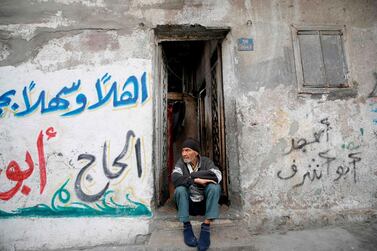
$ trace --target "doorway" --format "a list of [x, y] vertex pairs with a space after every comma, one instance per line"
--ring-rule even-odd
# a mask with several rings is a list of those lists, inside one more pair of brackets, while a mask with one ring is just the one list
[[171, 174], [175, 163], [181, 156], [180, 149], [184, 140], [189, 137], [197, 139], [200, 143], [202, 151], [201, 155], [211, 158], [221, 171], [223, 178], [221, 182], [222, 192], [220, 203], [229, 205], [228, 190], [228, 171], [225, 144], [225, 126], [223, 94], [221, 45], [229, 29], [211, 29], [201, 26], [158, 26], [155, 30], [157, 41], [157, 52], [156, 62], [158, 75], [157, 79], [156, 112], [156, 127], [155, 158], [157, 166], [155, 174], [157, 206], [162, 206], [173, 197], [174, 188], [171, 182]]

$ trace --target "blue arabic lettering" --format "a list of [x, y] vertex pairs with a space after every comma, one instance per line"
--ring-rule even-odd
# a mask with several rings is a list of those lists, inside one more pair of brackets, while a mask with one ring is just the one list
[[[136, 104], [139, 98], [139, 82], [137, 78], [133, 75], [128, 78], [125, 82], [122, 88], [122, 92], [118, 100], [117, 82], [115, 80], [112, 84], [109, 91], [104, 95], [102, 88], [102, 86], [105, 86], [107, 82], [111, 79], [111, 74], [110, 76], [107, 72], [101, 79], [97, 79], [96, 86], [97, 95], [98, 99], [97, 103], [94, 104], [88, 107], [89, 110], [95, 109], [103, 105], [108, 102], [112, 95], [113, 99], [113, 107], [118, 107], [123, 106], [132, 105]], [[148, 93], [146, 81], [146, 72], [144, 72], [141, 78], [141, 90], [142, 94], [141, 103], [144, 103], [148, 98]]]
[[[16, 92], [15, 90], [9, 90], [0, 96], [0, 116], [3, 115], [3, 109], [1, 108], [9, 106], [12, 100], [9, 96], [13, 96], [17, 93]], [[18, 108], [18, 104], [17, 107], [14, 106], [15, 104], [11, 107], [14, 107], [16, 109]]]
[[141, 78], [142, 94], [142, 103], [144, 103], [148, 98], [148, 93], [146, 81], [146, 72], [144, 72]]
[[25, 106], [25, 110], [17, 113], [14, 115], [17, 117], [24, 116], [29, 114], [36, 110], [38, 106], [42, 105], [42, 111], [45, 106], [45, 91], [43, 90], [40, 94], [36, 102], [32, 105], [30, 104], [30, 100], [27, 91], [27, 89], [29, 89], [29, 93], [30, 92], [34, 89], [35, 85], [34, 81], [32, 81], [29, 86], [29, 88], [25, 86], [22, 93], [23, 93], [23, 97]]
[[[120, 99], [119, 101], [114, 102], [114, 107], [116, 107], [124, 105], [131, 105], [136, 103], [138, 99], [139, 92], [138, 85], [138, 81], [136, 77], [134, 76], [130, 76], [126, 81], [122, 89], [123, 93], [121, 94]], [[131, 85], [132, 83], [133, 85], [133, 91], [134, 95], [129, 91], [125, 91], [126, 88]]]
[[84, 111], [87, 103], [87, 99], [85, 95], [80, 93], [76, 98], [76, 103], [81, 105], [82, 106], [72, 111], [63, 114], [60, 116], [69, 116], [76, 115]]
[[101, 79], [97, 79], [96, 86], [96, 88], [98, 99], [97, 103], [94, 104], [88, 107], [89, 110], [95, 109], [99, 107], [108, 102], [112, 94], [113, 96], [113, 104], [115, 105], [117, 94], [117, 83], [118, 82], [114, 81], [111, 87], [109, 92], [104, 96], [103, 95], [101, 84], [104, 85], [111, 79], [111, 74], [110, 76], [107, 72]]
[[[144, 104], [149, 98], [147, 82], [147, 75], [145, 71], [139, 80], [135, 75], [129, 76], [123, 85], [119, 97], [118, 96], [118, 85], [117, 81], [112, 81], [110, 88], [105, 88], [112, 76], [108, 73], [104, 74], [102, 78], [97, 80], [95, 85], [98, 101], [87, 108], [88, 100], [84, 93], [77, 94], [76, 99], [76, 103], [78, 107], [72, 109], [69, 99], [64, 98], [65, 95], [73, 94], [79, 90], [81, 83], [80, 79], [69, 87], [65, 86], [54, 96], [50, 100], [46, 100], [46, 91], [44, 90], [40, 91], [38, 97], [34, 103], [31, 102], [31, 93], [37, 84], [32, 80], [29, 85], [23, 88], [22, 95], [24, 105], [24, 109], [15, 113], [16, 118], [28, 115], [39, 109], [42, 114], [58, 111], [68, 111], [60, 115], [64, 117], [76, 115], [81, 113], [86, 109], [92, 110], [100, 107], [109, 102], [112, 97], [113, 108], [125, 106], [134, 105], [140, 102], [140, 104]], [[9, 107], [12, 101], [12, 96], [15, 96], [16, 90], [11, 89], [0, 96], [0, 119], [4, 114], [4, 107]], [[18, 103], [13, 103], [10, 108], [15, 112], [19, 107]], [[141, 96], [141, 100], [139, 102], [139, 96]]]
[[61, 95], [67, 95], [76, 92], [79, 88], [81, 84], [81, 80], [78, 80], [76, 85], [75, 81], [70, 88], [66, 87], [62, 87], [64, 88], [58, 92], [54, 98], [52, 98], [48, 105], [48, 108], [46, 108], [42, 107], [42, 109], [41, 113], [53, 112], [59, 110], [67, 110], [70, 104], [70, 102], [68, 100], [64, 99], [61, 98]]
[[[24, 87], [23, 92], [23, 97], [25, 105], [25, 110], [17, 113], [16, 112], [15, 116], [24, 116], [29, 114], [36, 110], [40, 105], [41, 114], [58, 111], [59, 110], [67, 110], [70, 104], [68, 100], [61, 98], [61, 96], [69, 94], [76, 92], [80, 88], [81, 82], [79, 79], [76, 85], [75, 81], [70, 88], [65, 86], [48, 102], [48, 106], [46, 108], [46, 97], [45, 90], [41, 91], [37, 100], [32, 106], [30, 103], [30, 99], [26, 87]], [[29, 86], [29, 92], [35, 88], [35, 84], [33, 80]]]

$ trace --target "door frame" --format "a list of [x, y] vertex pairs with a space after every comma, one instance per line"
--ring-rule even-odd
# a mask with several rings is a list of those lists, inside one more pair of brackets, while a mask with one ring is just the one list
[[[154, 94], [153, 102], [154, 108], [153, 119], [154, 123], [153, 142], [153, 156], [154, 170], [153, 174], [154, 178], [154, 196], [155, 200], [151, 203], [156, 207], [162, 206], [167, 199], [164, 195], [169, 189], [168, 182], [164, 182], [164, 177], [168, 177], [166, 161], [167, 159], [167, 86], [165, 66], [162, 60], [162, 48], [161, 43], [165, 41], [173, 42], [176, 41], [204, 41], [217, 40], [222, 42], [230, 31], [230, 27], [206, 27], [199, 25], [158, 25], [154, 30], [155, 41], [154, 65], [153, 69], [154, 73]], [[223, 79], [217, 89], [222, 92], [217, 94], [220, 103], [222, 101], [222, 108], [220, 112], [221, 125], [222, 134], [224, 138], [220, 139], [225, 143], [225, 124], [223, 92]], [[223, 173], [225, 173], [223, 183], [223, 190], [228, 198], [228, 167], [224, 159], [225, 164]], [[220, 51], [219, 58], [220, 63], [219, 65], [220, 69], [217, 73], [222, 80], [222, 56]], [[226, 157], [225, 147], [223, 149], [223, 157]]]

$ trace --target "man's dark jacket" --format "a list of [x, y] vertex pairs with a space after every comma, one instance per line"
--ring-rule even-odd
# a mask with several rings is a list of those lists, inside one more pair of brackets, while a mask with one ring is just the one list
[[212, 160], [203, 156], [199, 156], [199, 164], [198, 171], [190, 173], [186, 163], [181, 158], [178, 160], [172, 173], [172, 179], [174, 187], [183, 186], [189, 188], [194, 182], [194, 178], [200, 178], [213, 180], [218, 183], [221, 181], [222, 177], [221, 173], [218, 167], [214, 164]]

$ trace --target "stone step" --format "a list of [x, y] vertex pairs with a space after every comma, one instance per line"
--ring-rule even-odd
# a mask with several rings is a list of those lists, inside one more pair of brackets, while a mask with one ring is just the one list
[[[152, 232], [156, 230], [175, 230], [179, 229], [183, 230], [183, 224], [177, 220], [175, 219], [170, 219], [168, 220], [154, 220], [152, 224], [151, 225], [151, 230]], [[244, 225], [244, 223], [242, 219], [238, 219], [236, 220], [232, 219], [220, 218], [211, 223], [211, 227], [217, 227], [222, 226], [226, 227]], [[191, 223], [193, 227], [197, 227], [200, 228], [200, 225], [203, 223], [204, 219], [203, 217], [198, 217], [194, 218], [191, 218]]]
[[[220, 208], [220, 217], [211, 224], [211, 250], [252, 250], [247, 240], [249, 239], [250, 235], [246, 225], [243, 220], [243, 214], [238, 210], [223, 205]], [[196, 250], [189, 247], [184, 244], [182, 230], [183, 232], [183, 224], [177, 220], [175, 205], [167, 203], [164, 207], [156, 211], [151, 226], [151, 235], [149, 241], [144, 245], [145, 250]], [[195, 235], [199, 238], [201, 224], [204, 220], [204, 216], [191, 216], [190, 219]]]

